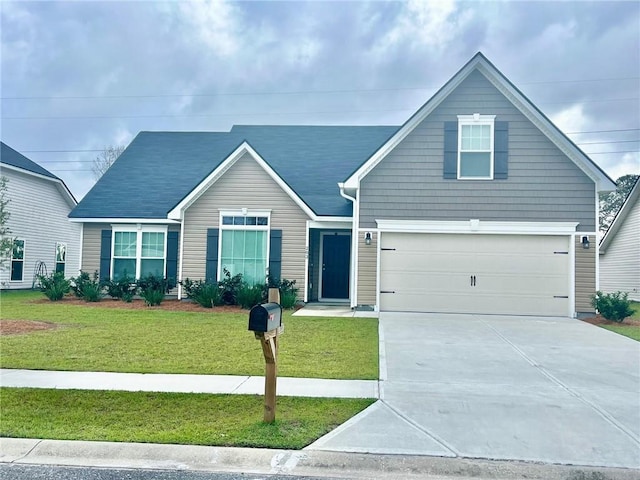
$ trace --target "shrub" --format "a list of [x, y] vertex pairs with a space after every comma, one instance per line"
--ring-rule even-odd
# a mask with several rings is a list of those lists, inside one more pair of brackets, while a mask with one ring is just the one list
[[616, 322], [621, 322], [627, 317], [633, 315], [633, 311], [631, 308], [631, 303], [628, 299], [628, 293], [618, 292], [608, 294], [598, 291], [592, 298], [591, 304], [605, 319]]
[[126, 275], [117, 280], [112, 280], [108, 279], [104, 282], [104, 286], [106, 289], [108, 295], [115, 299], [120, 299], [125, 302], [130, 303], [137, 292], [137, 285], [134, 279]]
[[234, 305], [238, 304], [237, 299], [238, 292], [243, 283], [242, 276], [240, 273], [232, 276], [228, 270], [224, 267], [223, 272], [223, 279], [218, 282], [222, 296], [222, 302], [226, 305]]
[[147, 306], [153, 306], [160, 305], [166, 293], [168, 293], [170, 289], [169, 283], [166, 278], [152, 275], [148, 275], [147, 277], [142, 278], [137, 281], [137, 285], [140, 295], [144, 300]]
[[70, 291], [70, 283], [64, 276], [64, 272], [56, 272], [49, 276], [39, 275], [38, 279], [40, 283], [40, 288], [47, 298], [53, 301], [57, 301], [63, 298], [65, 294]]
[[180, 282], [185, 292], [186, 296], [206, 308], [210, 308], [222, 304], [222, 293], [218, 284], [213, 284], [205, 282], [201, 280], [193, 282], [188, 278]]
[[280, 304], [283, 309], [291, 309], [297, 304], [297, 294], [299, 289], [295, 286], [297, 280], [275, 279], [269, 275], [268, 279], [268, 283], [265, 287], [265, 298], [267, 298], [267, 288], [278, 288], [280, 292]]
[[241, 306], [242, 308], [249, 309], [256, 305], [262, 303], [263, 299], [264, 290], [262, 285], [250, 285], [246, 283], [243, 283], [238, 290], [237, 295], [237, 304]]
[[100, 300], [102, 295], [102, 289], [98, 279], [98, 273], [96, 270], [91, 278], [87, 272], [80, 272], [80, 276], [71, 278], [71, 288], [76, 296], [83, 299], [88, 302], [96, 302]]

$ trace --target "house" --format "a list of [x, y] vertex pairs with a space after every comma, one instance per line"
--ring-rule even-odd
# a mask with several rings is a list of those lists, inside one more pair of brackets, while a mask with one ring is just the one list
[[141, 132], [102, 178], [70, 214], [71, 220], [83, 224], [82, 269], [116, 277], [126, 271], [140, 276], [153, 271], [177, 278], [219, 280], [224, 271], [242, 274], [250, 281], [263, 282], [266, 274], [297, 281], [303, 302], [344, 301], [353, 308], [380, 311], [411, 311], [568, 316], [591, 311], [590, 296], [595, 292], [598, 255], [596, 205], [598, 192], [615, 189], [613, 181], [578, 148], [483, 55], [479, 52], [402, 126], [235, 126], [228, 132]]
[[6, 196], [9, 201], [7, 208], [10, 214], [7, 225], [14, 240], [14, 246], [10, 256], [0, 269], [0, 288], [5, 289], [18, 289], [33, 288], [37, 274], [50, 274], [57, 271], [64, 272], [67, 278], [78, 275], [80, 267], [81, 225], [69, 221], [68, 216], [77, 203], [75, 199], [63, 181], [52, 173], [0, 141], [0, 168], [2, 177], [6, 178]]
[[640, 301], [640, 201], [640, 181], [637, 180], [633, 188], [600, 243], [600, 259], [599, 268], [600, 290], [606, 293], [611, 293], [619, 291], [627, 292], [632, 300]]

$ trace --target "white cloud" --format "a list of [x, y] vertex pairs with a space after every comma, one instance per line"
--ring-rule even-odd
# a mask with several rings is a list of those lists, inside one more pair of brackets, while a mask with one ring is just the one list
[[239, 50], [244, 31], [240, 11], [235, 5], [225, 0], [202, 0], [198, 1], [180, 2], [179, 11], [183, 18], [193, 29], [193, 34], [201, 40], [207, 48], [212, 49], [211, 53], [224, 57], [232, 56]]
[[454, 0], [411, 0], [404, 5], [403, 10], [398, 16], [393, 27], [377, 42], [375, 49], [379, 53], [385, 51], [408, 47], [415, 48], [426, 47], [441, 50], [448, 46], [471, 19], [472, 15], [471, 10], [459, 10]]
[[583, 131], [584, 128], [590, 121], [584, 113], [584, 108], [582, 104], [575, 104], [573, 105], [550, 116], [550, 117], [554, 124], [564, 132], [578, 132]]

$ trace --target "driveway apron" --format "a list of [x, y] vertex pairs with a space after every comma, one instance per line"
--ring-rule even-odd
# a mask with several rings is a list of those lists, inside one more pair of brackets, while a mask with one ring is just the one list
[[381, 313], [380, 318], [380, 386], [381, 400], [307, 448], [356, 452], [397, 453], [529, 461], [577, 465], [640, 468], [640, 343], [578, 320], [566, 318], [390, 313]]

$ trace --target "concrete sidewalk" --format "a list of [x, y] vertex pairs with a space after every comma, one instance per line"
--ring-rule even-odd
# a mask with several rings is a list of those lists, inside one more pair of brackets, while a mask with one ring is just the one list
[[[96, 390], [148, 391], [169, 392], [229, 394], [264, 394], [264, 377], [257, 376], [163, 374], [116, 373], [104, 372], [42, 371], [36, 370], [0, 369], [0, 385], [4, 387], [17, 387]], [[378, 380], [343, 380], [277, 377], [277, 392], [279, 396], [289, 396], [331, 398], [379, 398]]]

